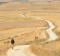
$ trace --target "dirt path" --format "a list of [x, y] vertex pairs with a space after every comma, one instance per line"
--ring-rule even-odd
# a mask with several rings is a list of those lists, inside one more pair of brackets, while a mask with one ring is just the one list
[[[21, 56], [19, 55], [24, 56], [36, 56], [29, 51], [27, 53], [26, 50], [29, 46], [30, 45], [22, 45], [20, 46], [13, 47], [15, 48], [13, 50], [11, 49], [8, 50], [7, 55], [8, 56]], [[57, 39], [58, 37], [53, 31], [53, 30], [55, 27], [51, 21], [45, 20], [43, 21], [46, 21], [48, 23], [50, 27], [46, 30], [50, 37], [47, 41], [53, 41]], [[41, 19], [37, 18], [35, 18], [39, 20]], [[22, 16], [24, 16], [23, 13]]]
[[[49, 24], [49, 28], [45, 31], [49, 34], [50, 38], [47, 40], [48, 42], [53, 41], [58, 39], [58, 37], [53, 31], [53, 30], [56, 26], [50, 21], [48, 20], [44, 20], [45, 21]], [[42, 20], [44, 19], [40, 19], [36, 17], [36, 19], [41, 20]]]
[[27, 53], [26, 51], [29, 46], [30, 45], [22, 45], [20, 46], [13, 47], [15, 48], [13, 50], [11, 49], [8, 50], [7, 55], [8, 56], [36, 56], [29, 51]]
[[[35, 19], [46, 21], [49, 25], [51, 27], [49, 28], [45, 31], [49, 34], [50, 38], [47, 40], [48, 42], [53, 41], [57, 39], [58, 39], [58, 37], [53, 31], [53, 30], [55, 27], [55, 26], [52, 22], [48, 20], [44, 20], [34, 16]], [[21, 13], [22, 17], [24, 16], [25, 18], [25, 13], [24, 15], [22, 14]], [[28, 15], [28, 17], [29, 17], [29, 16]], [[31, 15], [31, 17], [32, 17], [32, 16]]]

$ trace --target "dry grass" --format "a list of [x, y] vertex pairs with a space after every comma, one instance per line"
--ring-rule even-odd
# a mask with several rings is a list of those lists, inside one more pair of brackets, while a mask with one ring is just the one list
[[[51, 3], [43, 4], [42, 3], [38, 5], [29, 3], [23, 3], [25, 4], [19, 3], [18, 3], [14, 2], [16, 3], [11, 3], [5, 4], [0, 6], [0, 31], [1, 29], [0, 34], [0, 40], [2, 39], [4, 40], [0, 41], [0, 44], [1, 42], [0, 47], [1, 47], [0, 51], [1, 55], [0, 56], [5, 56], [6, 52], [7, 49], [10, 48], [10, 36], [15, 36], [16, 45], [25, 44], [29, 44], [27, 45], [32, 44], [30, 47], [32, 53], [33, 53], [38, 56], [60, 56], [60, 40], [59, 40], [49, 43], [42, 44], [40, 48], [40, 41], [41, 43], [40, 39], [42, 39], [46, 37], [45, 35], [48, 35], [46, 32], [43, 32], [47, 34], [44, 34], [40, 36], [40, 34], [43, 30], [47, 29], [48, 25], [46, 22], [37, 20], [35, 17], [37, 17], [41, 19], [48, 20], [52, 21], [54, 24], [55, 26], [56, 24], [56, 29], [54, 31], [58, 36], [59, 38], [60, 36], [60, 25], [59, 27], [60, 23], [60, 3], [55, 2]], [[37, 41], [34, 40], [36, 35], [39, 35], [39, 40], [38, 41], [36, 40]], [[25, 18], [23, 18], [21, 14], [23, 13], [27, 13], [25, 14]], [[33, 44], [31, 43], [36, 43], [39, 45]], [[33, 26], [35, 27], [30, 27]], [[45, 41], [44, 39], [43, 41]], [[22, 23], [24, 24], [21, 24]], [[41, 27], [42, 26], [44, 27]], [[22, 27], [24, 28], [21, 28]]]
[[55, 56], [55, 54], [53, 52], [46, 49], [42, 47], [35, 44], [33, 44], [29, 47], [31, 48], [31, 52], [35, 54], [37, 56]]

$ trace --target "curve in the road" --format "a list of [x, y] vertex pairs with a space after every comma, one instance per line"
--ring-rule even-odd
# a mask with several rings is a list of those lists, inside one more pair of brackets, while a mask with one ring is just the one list
[[[28, 51], [26, 54], [25, 50], [30, 46], [28, 45], [24, 45], [20, 46], [14, 47], [14, 50], [10, 49], [8, 50], [7, 55], [7, 56], [37, 56]], [[49, 41], [53, 41], [57, 39], [58, 37], [53, 31], [53, 30], [55, 27], [51, 21], [45, 20], [43, 21], [46, 21], [49, 25], [51, 27], [46, 30], [50, 37], [48, 40]], [[35, 19], [42, 20], [38, 18], [37, 18]], [[23, 15], [22, 14], [22, 16], [23, 16]], [[28, 54], [29, 55], [27, 55], [27, 54]]]
[[36, 17], [35, 16], [36, 19], [45, 21], [49, 24], [50, 28], [49, 27], [46, 31], [50, 37], [47, 41], [49, 41], [47, 42], [53, 41], [58, 39], [58, 37], [53, 31], [53, 30], [55, 27], [55, 26], [51, 21], [47, 20], [40, 19]]
[[[47, 41], [53, 41], [58, 39], [58, 37], [53, 31], [53, 30], [55, 27], [55, 26], [52, 22], [48, 20], [44, 20], [34, 16], [35, 19], [46, 21], [49, 25], [51, 27], [46, 30], [46, 31], [50, 37]], [[25, 17], [25, 15], [21, 14], [21, 15]], [[32, 17], [32, 16], [31, 15], [31, 17]]]

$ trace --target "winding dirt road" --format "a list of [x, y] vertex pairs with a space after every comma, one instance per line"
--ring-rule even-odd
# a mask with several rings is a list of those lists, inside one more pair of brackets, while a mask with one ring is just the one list
[[[58, 39], [58, 37], [53, 31], [54, 28], [56, 27], [52, 22], [48, 20], [43, 20], [46, 21], [48, 23], [50, 27], [49, 27], [46, 31], [50, 37], [47, 41], [50, 42], [50, 41], [54, 41]], [[42, 20], [44, 19], [40, 19], [36, 17], [37, 18], [35, 19]]]
[[[8, 50], [7, 55], [8, 56], [35, 56], [35, 54], [32, 54], [30, 51], [26, 52], [26, 51], [29, 46], [30, 45], [23, 45], [19, 46], [14, 47], [13, 51], [12, 49], [10, 49]], [[51, 27], [46, 30], [50, 37], [47, 41], [53, 41], [57, 39], [58, 37], [53, 31], [53, 30], [55, 27], [51, 21], [45, 20], [43, 21], [46, 21], [49, 25]], [[38, 18], [37, 18], [35, 19], [42, 20]], [[23, 13], [22, 16], [24, 17]]]
[[55, 27], [51, 21], [46, 20], [47, 23], [48, 21], [48, 23], [50, 27], [50, 28], [46, 30], [50, 37], [48, 40], [48, 41], [52, 41], [58, 39], [58, 36], [52, 31]]
[[[36, 19], [45, 21], [49, 24], [50, 28], [49, 27], [46, 31], [50, 37], [47, 41], [49, 41], [47, 42], [53, 41], [58, 39], [58, 37], [53, 31], [53, 30], [55, 27], [55, 26], [52, 22], [48, 20], [44, 20], [37, 17], [33, 17]], [[25, 17], [25, 14], [21, 14], [22, 17]], [[32, 17], [32, 16], [31, 15], [31, 17]]]

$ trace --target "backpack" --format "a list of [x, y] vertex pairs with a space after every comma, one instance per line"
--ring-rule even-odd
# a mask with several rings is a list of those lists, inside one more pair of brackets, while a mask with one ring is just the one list
[[13, 38], [11, 40], [12, 45], [13, 44], [15, 43], [15, 42]]

